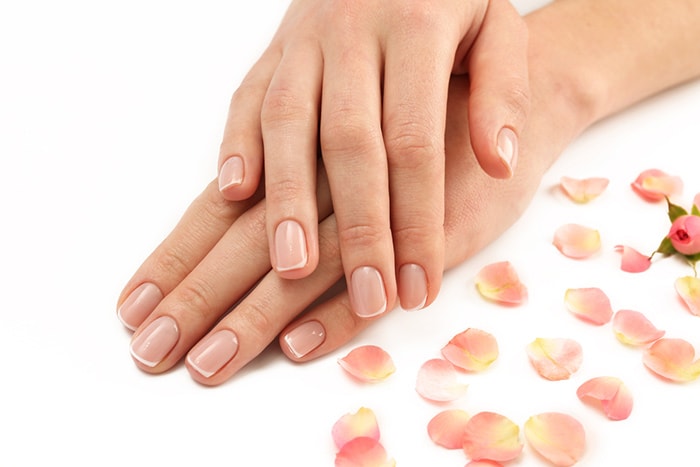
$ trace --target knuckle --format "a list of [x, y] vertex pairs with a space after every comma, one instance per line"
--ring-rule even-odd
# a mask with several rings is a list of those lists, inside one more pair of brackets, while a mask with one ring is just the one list
[[431, 255], [437, 253], [437, 248], [443, 244], [444, 228], [442, 224], [434, 223], [429, 224], [413, 225], [400, 226], [393, 229], [393, 234], [397, 247], [404, 246], [408, 246], [409, 248], [418, 252], [422, 255]]
[[277, 208], [280, 203], [293, 202], [297, 202], [306, 192], [303, 185], [300, 180], [287, 177], [279, 179], [267, 180], [265, 189], [266, 191], [266, 197], [269, 203]]
[[348, 250], [365, 249], [370, 248], [385, 241], [389, 234], [388, 230], [369, 223], [363, 224], [354, 224], [344, 227], [339, 227], [338, 231], [340, 244], [345, 246], [342, 248]]
[[438, 23], [438, 9], [434, 8], [431, 1], [427, 0], [413, 0], [406, 2], [401, 2], [399, 10], [396, 14], [401, 21], [398, 23], [404, 25], [408, 31], [423, 30], [436, 27]]
[[182, 283], [177, 292], [178, 300], [188, 311], [204, 319], [212, 315], [214, 311], [213, 304], [213, 299], [215, 296], [215, 292], [206, 281], [201, 278], [193, 277]]
[[518, 124], [524, 122], [529, 112], [530, 104], [530, 91], [527, 83], [516, 83], [508, 89], [505, 95], [505, 105], [508, 110], [514, 117]]
[[385, 136], [388, 158], [393, 165], [410, 169], [418, 169], [435, 163], [444, 153], [444, 145], [441, 141], [427, 125], [414, 120], [401, 122], [392, 126]]
[[266, 311], [272, 308], [267, 304], [265, 298], [260, 301], [252, 301], [242, 305], [243, 309], [237, 310], [237, 314], [242, 321], [242, 326], [246, 328], [244, 334], [249, 340], [256, 341], [261, 341], [266, 344], [279, 332], [281, 325], [270, 318]]
[[282, 126], [286, 125], [292, 122], [307, 122], [312, 119], [313, 111], [313, 106], [292, 89], [283, 85], [272, 86], [268, 89], [263, 101], [260, 116], [262, 125], [267, 127]]
[[321, 129], [321, 150], [323, 155], [331, 157], [360, 157], [377, 150], [380, 146], [378, 142], [380, 138], [378, 130], [368, 123], [353, 111], [335, 110], [325, 121]]

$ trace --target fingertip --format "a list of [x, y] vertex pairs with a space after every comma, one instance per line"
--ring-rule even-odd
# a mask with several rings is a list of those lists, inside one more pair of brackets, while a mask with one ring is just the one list
[[427, 276], [424, 269], [419, 264], [405, 264], [399, 269], [398, 280], [398, 295], [401, 308], [406, 311], [414, 311], [419, 310], [425, 307], [428, 300], [428, 294], [429, 290]]
[[243, 157], [239, 156], [233, 156], [226, 159], [221, 165], [218, 176], [218, 183], [219, 191], [225, 199], [232, 201], [240, 201], [250, 198], [256, 191], [258, 187], [259, 171], [252, 167], [247, 167]]
[[281, 348], [284, 354], [291, 360], [296, 362], [300, 362], [312, 359], [314, 351], [323, 345], [326, 339], [327, 335], [325, 328], [321, 322], [317, 320], [310, 320], [301, 323], [290, 328], [285, 333], [281, 334], [279, 339]]
[[507, 127], [503, 127], [498, 134], [496, 147], [499, 158], [505, 171], [505, 177], [498, 177], [498, 175], [493, 175], [497, 178], [512, 178], [518, 159], [518, 138], [515, 132], [511, 129]]

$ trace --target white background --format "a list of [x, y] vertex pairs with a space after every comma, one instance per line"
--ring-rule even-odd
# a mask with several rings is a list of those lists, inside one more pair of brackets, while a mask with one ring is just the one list
[[[643, 312], [669, 336], [685, 338], [700, 350], [700, 318], [689, 315], [675, 295], [673, 280], [692, 271], [683, 262], [665, 258], [641, 276], [621, 273], [613, 246], [624, 242], [644, 251], [653, 251], [668, 227], [664, 206], [641, 202], [628, 185], [640, 171], [654, 166], [683, 177], [687, 204], [700, 188], [698, 125], [700, 121], [700, 81], [674, 89], [595, 126], [574, 143], [548, 173], [530, 209], [509, 232], [477, 256], [447, 274], [441, 294], [433, 306], [420, 313], [395, 312], [333, 354], [302, 367], [288, 362], [275, 345], [227, 384], [208, 389], [193, 382], [182, 365], [156, 378], [135, 369], [128, 352], [129, 334], [116, 319], [115, 303], [121, 288], [141, 262], [173, 226], [188, 204], [215, 174], [217, 150], [230, 94], [270, 39], [287, 4], [286, 0], [181, 2], [93, 2], [70, 0], [7, 2], [0, 6], [0, 262], [2, 268], [0, 314], [0, 465], [124, 465], [329, 466], [334, 462], [331, 426], [341, 415], [366, 405], [377, 413], [386, 450], [403, 466], [461, 466], [467, 462], [463, 452], [438, 449], [426, 436], [427, 421], [443, 407], [423, 401], [414, 391], [415, 371], [455, 334], [471, 326], [487, 330], [497, 337], [502, 355], [485, 374], [461, 376], [470, 386], [466, 397], [444, 407], [498, 411], [521, 425], [530, 415], [554, 409], [574, 414], [587, 428], [589, 447], [581, 466], [691, 465], [697, 452], [700, 383], [674, 384], [658, 380], [641, 365], [641, 351], [619, 345], [609, 326], [595, 327], [579, 322], [563, 308], [563, 295], [566, 288], [599, 286], [610, 296], [614, 309], [629, 308]], [[524, 345], [537, 337], [575, 337], [584, 347], [584, 366], [570, 381], [549, 382], [539, 378], [528, 364]], [[624, 379], [635, 396], [635, 408], [629, 420], [614, 423], [576, 399], [575, 390], [585, 379], [608, 374]], [[484, 264], [509, 259], [531, 292], [528, 304], [515, 309], [485, 303], [474, 290], [474, 275]], [[394, 357], [398, 372], [381, 384], [366, 386], [351, 381], [336, 364], [337, 359], [359, 344], [380, 344]], [[579, 222], [601, 230], [602, 253], [584, 262], [565, 259], [551, 245], [551, 233], [564, 222]], [[592, 204], [577, 206], [554, 189], [561, 175], [610, 177], [610, 188]], [[544, 465], [528, 447], [514, 466]], [[523, 13], [543, 2], [516, 1]]]

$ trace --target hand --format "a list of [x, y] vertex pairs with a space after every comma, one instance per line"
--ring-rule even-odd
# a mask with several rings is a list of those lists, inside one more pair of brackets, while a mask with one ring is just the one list
[[444, 265], [444, 141], [446, 105], [450, 75], [470, 74], [469, 125], [473, 150], [484, 171], [496, 178], [510, 178], [517, 158], [518, 141], [528, 108], [527, 35], [524, 22], [507, 0], [446, 0], [436, 1], [374, 0], [294, 0], [274, 38], [233, 96], [219, 159], [219, 188], [227, 200], [247, 199], [256, 189], [264, 166], [267, 209], [266, 231], [272, 265], [281, 278], [296, 279], [310, 275], [319, 262], [318, 208], [316, 204], [316, 168], [319, 139], [338, 226], [340, 251], [354, 311], [362, 318], [372, 318], [392, 308], [397, 296], [403, 309], [419, 309], [433, 301], [439, 289]]
[[[348, 341], [370, 323], [351, 312], [350, 299], [346, 290], [334, 292], [333, 287], [343, 275], [335, 217], [327, 214], [332, 209], [322, 171], [319, 177], [319, 209], [324, 220], [319, 224], [320, 262], [316, 271], [304, 279], [289, 282], [270, 269], [265, 230], [265, 202], [260, 202], [249, 209], [238, 202], [229, 203], [222, 199], [214, 181], [188, 210], [180, 224], [141, 267], [126, 287], [119, 302], [121, 319], [137, 329], [132, 341], [132, 353], [138, 366], [147, 372], [158, 373], [170, 368], [187, 355], [186, 364], [193, 378], [204, 384], [215, 385], [224, 382], [253, 359], [279, 335], [283, 352], [295, 361], [307, 361], [334, 350]], [[566, 89], [568, 81], [559, 77], [543, 59], [533, 61], [533, 115], [522, 137], [520, 169], [511, 180], [497, 180], [486, 175], [472, 156], [467, 121], [468, 80], [464, 77], [454, 77], [450, 88], [446, 140], [446, 231], [447, 267], [454, 266], [485, 246], [512, 224], [529, 203], [543, 173], [560, 152], [585, 127], [578, 115], [587, 110], [576, 100], [554, 99]], [[151, 290], [142, 295], [133, 291]]]

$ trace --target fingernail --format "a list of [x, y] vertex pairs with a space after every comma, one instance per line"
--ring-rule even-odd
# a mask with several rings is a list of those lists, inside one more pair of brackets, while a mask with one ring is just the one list
[[326, 335], [325, 330], [321, 323], [317, 321], [308, 321], [293, 329], [284, 336], [284, 340], [290, 350], [296, 358], [301, 358], [320, 346], [325, 340]]
[[511, 172], [511, 176], [517, 161], [518, 155], [518, 142], [516, 134], [510, 128], [504, 127], [499, 133], [497, 139], [497, 149], [499, 157], [502, 159]]
[[151, 323], [132, 341], [131, 348], [131, 355], [137, 360], [143, 364], [150, 367], [154, 367], [160, 363], [168, 354], [173, 349], [179, 338], [179, 332], [177, 324], [173, 318], [166, 316], [162, 316]]
[[406, 264], [401, 267], [399, 271], [398, 292], [400, 300], [400, 304], [403, 309], [407, 311], [412, 311], [420, 309], [424, 307], [427, 300], [427, 296], [428, 292], [426, 274], [422, 267], [416, 264]]
[[368, 318], [382, 314], [386, 310], [387, 304], [386, 293], [381, 275], [377, 269], [368, 266], [364, 266], [356, 269], [351, 276], [351, 283], [350, 294], [354, 311], [359, 317]]
[[305, 235], [303, 230], [300, 224], [291, 220], [287, 220], [280, 223], [275, 232], [275, 256], [276, 262], [275, 269], [278, 271], [287, 271], [299, 269], [303, 267], [307, 264], [308, 258]]
[[127, 298], [117, 310], [117, 315], [124, 326], [133, 331], [145, 320], [163, 298], [163, 294], [157, 286], [151, 283], [143, 283], [131, 292]]
[[209, 378], [222, 368], [236, 355], [238, 348], [238, 340], [236, 334], [229, 330], [221, 330], [207, 337], [193, 348], [189, 353], [187, 357], [187, 361], [193, 369], [206, 378]]
[[243, 180], [244, 167], [243, 166], [243, 158], [236, 156], [234, 156], [225, 161], [220, 170], [219, 177], [219, 190], [223, 191], [228, 188], [233, 186], [242, 184]]

